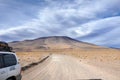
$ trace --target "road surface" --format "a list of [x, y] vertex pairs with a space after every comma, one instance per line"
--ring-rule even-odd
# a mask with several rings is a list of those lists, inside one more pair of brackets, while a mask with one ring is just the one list
[[101, 70], [101, 69], [96, 67], [96, 66], [89, 65], [83, 62], [82, 62], [78, 59], [71, 56], [65, 55], [51, 55], [47, 60], [42, 63], [41, 63], [34, 67], [24, 72], [23, 71], [23, 76], [22, 80], [120, 80], [120, 78], [110, 73], [105, 72], [107, 71]]

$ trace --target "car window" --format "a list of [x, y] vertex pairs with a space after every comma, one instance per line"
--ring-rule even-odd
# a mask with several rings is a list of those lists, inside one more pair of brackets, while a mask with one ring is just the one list
[[15, 55], [11, 54], [7, 54], [5, 55], [4, 56], [4, 61], [5, 67], [12, 66], [17, 64], [17, 61]]
[[3, 68], [3, 59], [1, 54], [0, 57], [0, 68]]

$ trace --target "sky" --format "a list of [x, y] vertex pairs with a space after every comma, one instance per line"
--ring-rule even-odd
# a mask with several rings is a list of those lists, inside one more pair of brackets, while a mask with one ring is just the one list
[[111, 47], [120, 48], [120, 0], [0, 0], [0, 40], [9, 42], [14, 41], [19, 41], [29, 39], [33, 39], [41, 37], [50, 36], [66, 36], [82, 41], [92, 43], [98, 45], [109, 47]]

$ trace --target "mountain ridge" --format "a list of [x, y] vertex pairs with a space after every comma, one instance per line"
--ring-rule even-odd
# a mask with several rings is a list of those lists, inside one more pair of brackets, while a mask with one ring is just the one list
[[47, 37], [42, 37], [30, 40], [18, 41], [10, 42], [9, 45], [13, 47], [15, 51], [36, 51], [41, 50], [56, 49], [94, 49], [99, 48], [97, 49], [101, 48], [103, 48], [94, 44], [83, 42], [66, 36], [49, 36]]

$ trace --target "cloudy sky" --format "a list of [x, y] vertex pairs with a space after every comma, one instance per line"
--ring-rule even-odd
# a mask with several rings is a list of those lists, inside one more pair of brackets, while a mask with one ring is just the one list
[[67, 36], [83, 41], [93, 43], [99, 45], [110, 47], [113, 47], [120, 48], [120, 0], [0, 0], [0, 40], [5, 41], [16, 41], [28, 39], [32, 39], [45, 36]]

